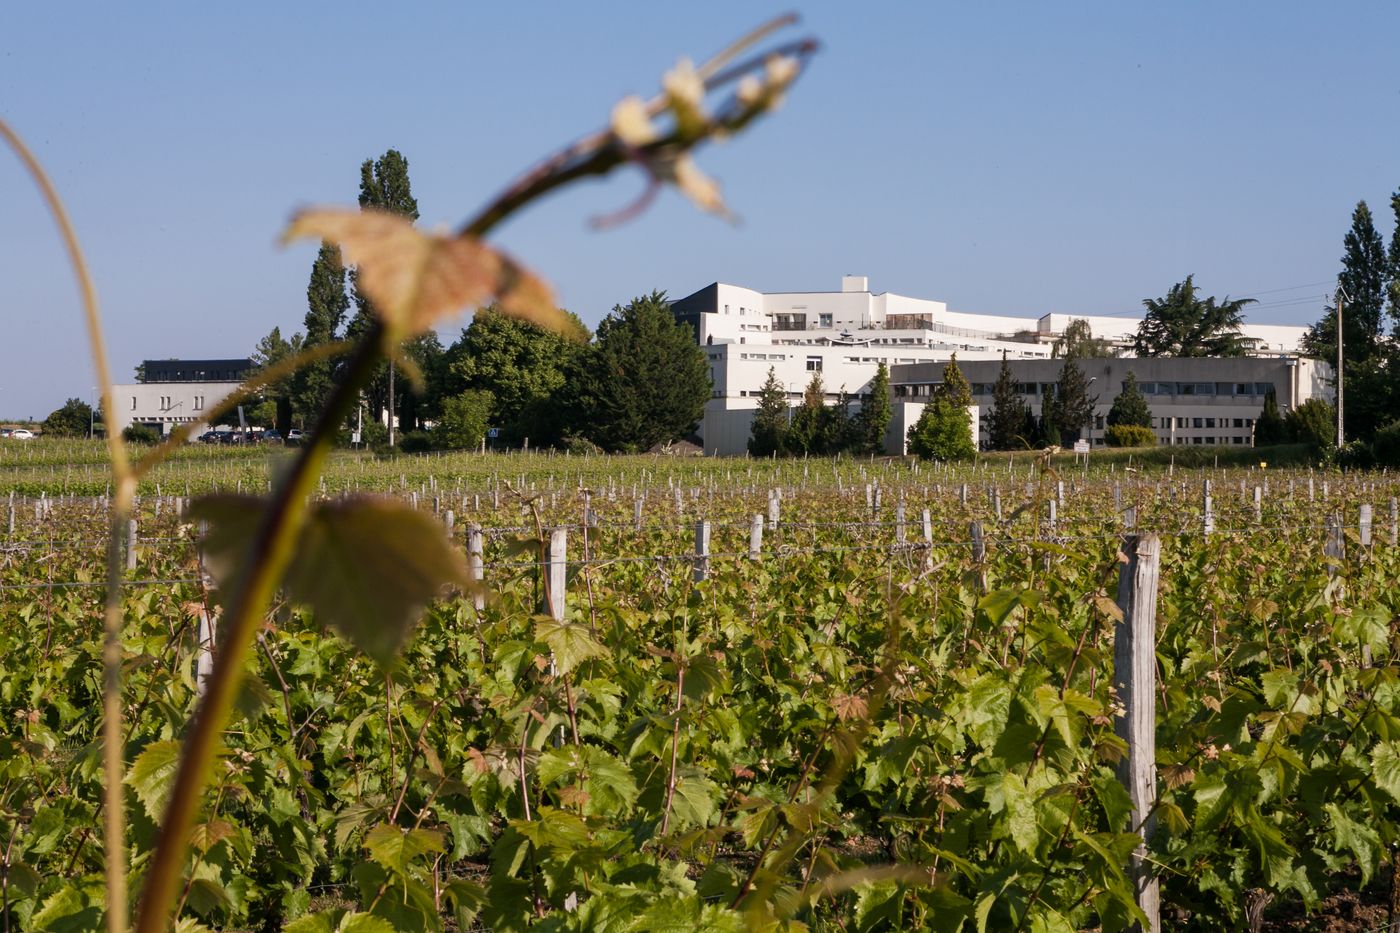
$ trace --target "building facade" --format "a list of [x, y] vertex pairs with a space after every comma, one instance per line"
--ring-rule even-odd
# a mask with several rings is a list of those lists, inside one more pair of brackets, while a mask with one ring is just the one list
[[213, 360], [147, 360], [142, 363], [143, 382], [113, 385], [113, 399], [120, 431], [137, 424], [152, 428], [164, 436], [181, 425], [194, 425], [194, 437], [210, 428], [205, 415], [235, 391], [252, 371], [251, 360], [245, 358]]
[[[699, 432], [706, 454], [739, 455], [745, 451], [760, 390], [771, 368], [794, 405], [814, 375], [820, 374], [828, 402], [847, 396], [857, 409], [881, 361], [891, 369], [928, 364], [942, 364], [956, 354], [960, 364], [1007, 359], [1020, 363], [1043, 362], [1058, 367], [1051, 359], [1054, 343], [1072, 320], [1087, 320], [1094, 335], [1123, 351], [1129, 346], [1140, 322], [1133, 318], [1048, 314], [1039, 317], [999, 316], [950, 311], [944, 302], [870, 291], [866, 276], [843, 276], [840, 291], [766, 293], [718, 281], [672, 303], [673, 314], [691, 327], [709, 360], [713, 389]], [[1306, 327], [1248, 324], [1242, 330], [1255, 359], [1276, 359], [1295, 355]], [[903, 452], [903, 437], [890, 439], [890, 452]], [[989, 398], [977, 397], [982, 417], [989, 409]], [[911, 397], [906, 404], [922, 405]]]
[[[1089, 395], [1097, 399], [1091, 421], [1080, 432], [1094, 446], [1103, 446], [1107, 413], [1132, 372], [1151, 410], [1153, 430], [1160, 445], [1215, 445], [1252, 446], [1254, 425], [1271, 390], [1283, 414], [1312, 398], [1333, 401], [1332, 366], [1307, 358], [1085, 358], [1077, 362], [1089, 382]], [[1008, 367], [1032, 413], [1040, 416], [1042, 401], [1058, 381], [1064, 360], [1008, 360]], [[943, 364], [917, 364], [897, 367], [890, 373], [895, 405], [922, 404], [941, 381]], [[1001, 367], [1000, 361], [960, 361], [958, 366], [971, 385], [974, 402], [980, 408], [979, 446], [985, 446], [987, 417], [993, 406], [993, 388]]]

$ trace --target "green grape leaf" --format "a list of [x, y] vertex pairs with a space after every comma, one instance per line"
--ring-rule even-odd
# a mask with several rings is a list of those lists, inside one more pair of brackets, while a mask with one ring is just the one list
[[[393, 500], [368, 496], [316, 503], [308, 517], [282, 584], [291, 600], [311, 606], [318, 617], [384, 667], [389, 665], [408, 637], [425, 607], [448, 583], [466, 589], [471, 586], [462, 554], [452, 547], [442, 529], [432, 517]], [[204, 541], [205, 562], [223, 588], [228, 589], [247, 564], [268, 502], [256, 497], [220, 495], [197, 500], [191, 512], [212, 526]]]
[[417, 829], [409, 830], [390, 824], [381, 824], [370, 831], [365, 838], [364, 845], [373, 860], [387, 870], [400, 875], [406, 874], [412, 862], [419, 857], [429, 853], [441, 853], [445, 850], [443, 833], [435, 830]]
[[559, 674], [567, 674], [588, 658], [606, 656], [607, 648], [594, 638], [587, 626], [581, 624], [543, 619], [535, 625], [535, 638], [549, 647]]
[[125, 783], [132, 788], [154, 822], [160, 823], [178, 771], [181, 749], [181, 742], [170, 740], [151, 743], [135, 759], [125, 779]]
[[1379, 742], [1371, 753], [1372, 775], [1375, 785], [1394, 800], [1400, 801], [1400, 754], [1394, 742]]
[[103, 912], [99, 903], [88, 893], [71, 883], [64, 886], [46, 899], [41, 907], [30, 919], [29, 928], [38, 931], [51, 931], [55, 933], [84, 933], [101, 928]]

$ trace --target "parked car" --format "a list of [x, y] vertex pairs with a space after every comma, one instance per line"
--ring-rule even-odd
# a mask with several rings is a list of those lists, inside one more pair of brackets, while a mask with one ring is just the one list
[[306, 433], [301, 429], [293, 428], [288, 431], [285, 441], [287, 446], [299, 446], [303, 441]]
[[283, 443], [283, 437], [279, 431], [269, 429], [265, 431], [259, 436], [259, 440], [264, 443], [275, 444], [279, 444]]
[[26, 440], [35, 438], [35, 436], [30, 430], [20, 428], [12, 431], [9, 436], [14, 439]]
[[208, 444], [215, 444], [220, 442], [220, 432], [210, 430], [201, 435], [198, 439], [201, 442]]

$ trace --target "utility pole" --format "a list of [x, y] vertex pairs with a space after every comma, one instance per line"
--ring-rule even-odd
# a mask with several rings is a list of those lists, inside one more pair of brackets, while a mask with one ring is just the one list
[[[393, 447], [393, 427], [397, 421], [393, 415], [393, 356], [389, 357], [389, 447]], [[1341, 352], [1340, 345], [1338, 345], [1337, 354], [1337, 359], [1341, 360]], [[1337, 398], [1342, 398], [1339, 394]]]
[[1343, 309], [1345, 300], [1349, 300], [1349, 296], [1343, 286], [1339, 283], [1336, 292], [1337, 355], [1336, 370], [1336, 434], [1338, 451], [1344, 446], [1343, 393]]

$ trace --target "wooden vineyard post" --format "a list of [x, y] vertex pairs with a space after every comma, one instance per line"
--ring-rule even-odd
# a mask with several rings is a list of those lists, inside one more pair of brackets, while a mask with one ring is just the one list
[[567, 529], [560, 527], [551, 530], [543, 567], [544, 586], [544, 610], [553, 620], [562, 621], [565, 616], [565, 591], [567, 548]]
[[768, 504], [768, 531], [777, 531], [780, 518], [780, 501], [774, 492], [770, 492]]
[[1400, 541], [1400, 502], [1398, 502], [1396, 497], [1391, 497], [1389, 501], [1390, 528], [1389, 537], [1389, 544], [1394, 548]]
[[450, 509], [442, 513], [445, 531], [449, 539], [453, 537], [455, 530], [455, 512]]
[[1326, 538], [1324, 548], [1324, 556], [1333, 560], [1329, 561], [1328, 572], [1329, 577], [1335, 577], [1340, 570], [1340, 563], [1345, 559], [1345, 548], [1341, 514], [1334, 512], [1329, 512], [1325, 520]]
[[128, 571], [136, 569], [137, 559], [136, 548], [138, 539], [136, 518], [128, 519], [127, 525], [126, 544], [126, 559], [125, 566]]
[[1364, 548], [1370, 548], [1372, 541], [1373, 511], [1372, 504], [1364, 503], [1359, 506], [1359, 544]]
[[1129, 506], [1123, 513], [1123, 525], [1125, 530], [1134, 530], [1136, 525], [1137, 511], [1136, 506]]
[[698, 521], [695, 530], [695, 551], [693, 581], [698, 584], [707, 580], [709, 569], [711, 528], [709, 521]]
[[1127, 742], [1128, 750], [1118, 764], [1118, 776], [1132, 800], [1131, 823], [1142, 840], [1131, 859], [1131, 870], [1137, 893], [1137, 902], [1149, 920], [1143, 933], [1155, 933], [1159, 928], [1159, 890], [1157, 880], [1150, 876], [1146, 845], [1155, 825], [1151, 814], [1156, 804], [1155, 737], [1155, 619], [1161, 543], [1155, 534], [1127, 536], [1123, 547], [1127, 560], [1120, 572], [1118, 603], [1124, 617], [1116, 624], [1114, 654], [1114, 685], [1125, 712], [1116, 720], [1115, 732]]
[[214, 589], [215, 583], [205, 564], [202, 543], [207, 532], [207, 524], [203, 520], [199, 524], [199, 539], [201, 543], [198, 552], [198, 570], [204, 595], [198, 615], [197, 630], [197, 649], [195, 669], [196, 695], [202, 698], [205, 693], [208, 680], [213, 673], [215, 648], [217, 637], [217, 618], [209, 608], [208, 594]]
[[751, 518], [749, 540], [749, 556], [751, 560], [760, 560], [762, 555], [762, 546], [764, 523], [764, 517], [760, 514], [756, 514]]
[[15, 494], [13, 489], [9, 493], [7, 531], [7, 537], [13, 540], [15, 532]]
[[1256, 485], [1253, 489], [1253, 498], [1254, 520], [1256, 524], [1262, 524], [1262, 490], [1260, 486]]
[[643, 511], [643, 501], [639, 498], [635, 498], [633, 510], [634, 527], [637, 532], [642, 531]]
[[1202, 531], [1204, 536], [1208, 537], [1213, 533], [1214, 529], [1213, 500], [1212, 501], [1210, 479], [1203, 480], [1203, 520]]
[[476, 586], [472, 594], [472, 601], [475, 609], [479, 614], [484, 608], [485, 603], [484, 586], [484, 560], [483, 535], [481, 526], [475, 522], [468, 526], [467, 533], [467, 554], [468, 574], [470, 579]]
[[902, 545], [905, 541], [905, 502], [902, 500], [896, 504], [895, 519], [895, 538], [896, 544]]
[[979, 592], [985, 594], [987, 589], [986, 571], [984, 565], [986, 553], [985, 541], [982, 523], [978, 521], [972, 521], [969, 527], [971, 546], [971, 551]]
[[931, 512], [926, 507], [921, 514], [921, 526], [925, 550], [925, 554], [923, 566], [925, 572], [931, 571], [933, 567], [933, 548]]

